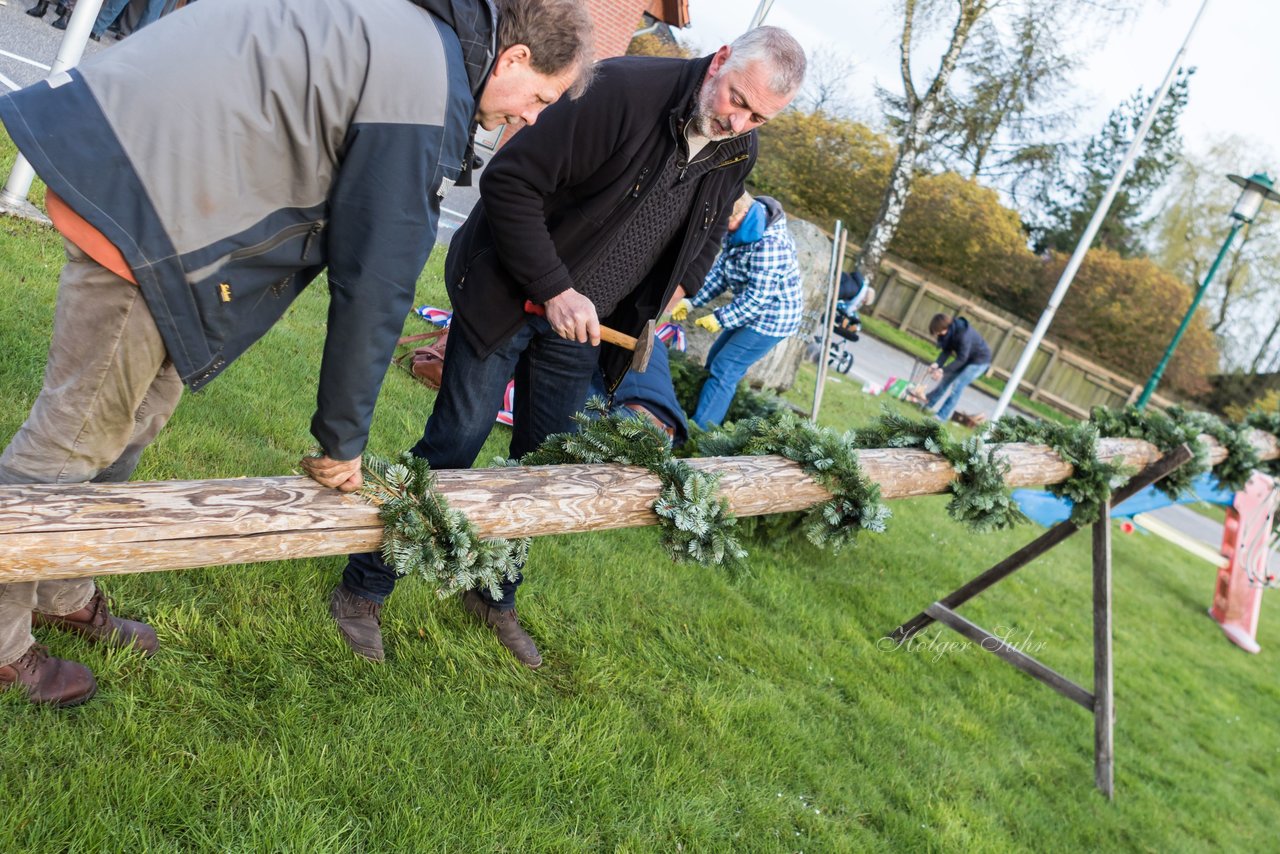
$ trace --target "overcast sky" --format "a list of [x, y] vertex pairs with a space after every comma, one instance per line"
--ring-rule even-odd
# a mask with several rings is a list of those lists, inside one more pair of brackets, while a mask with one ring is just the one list
[[[1211, 0], [1189, 46], [1185, 63], [1197, 67], [1182, 125], [1189, 152], [1205, 152], [1213, 141], [1232, 134], [1248, 139], [1257, 152], [1256, 161], [1237, 166], [1245, 174], [1264, 169], [1277, 178], [1280, 169], [1280, 0]], [[1101, 46], [1087, 54], [1074, 79], [1085, 111], [1076, 126], [1081, 139], [1094, 135], [1110, 110], [1141, 86], [1150, 94], [1159, 86], [1204, 0], [1149, 0], [1139, 14], [1123, 24], [1103, 29], [1086, 20], [1069, 36], [1072, 45], [1086, 51], [1092, 45]], [[853, 98], [868, 119], [880, 115], [874, 96], [875, 83], [899, 93], [897, 44], [901, 19], [892, 0], [775, 0], [766, 22], [789, 29], [809, 51], [828, 45], [846, 51], [855, 68], [851, 86]], [[758, 0], [690, 0], [691, 27], [680, 36], [706, 53], [740, 33], [750, 21]], [[919, 61], [929, 60], [932, 71], [944, 45], [935, 40], [919, 48]], [[916, 73], [917, 86], [925, 78], [918, 66]]]

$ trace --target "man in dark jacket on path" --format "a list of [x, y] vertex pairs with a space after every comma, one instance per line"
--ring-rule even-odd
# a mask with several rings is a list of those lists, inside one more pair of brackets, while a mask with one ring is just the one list
[[[184, 384], [198, 390], [273, 326], [294, 298], [327, 266], [331, 305], [312, 430], [323, 456], [302, 461], [307, 473], [324, 485], [348, 491], [360, 488], [360, 462], [380, 386], [436, 232], [441, 198], [463, 172], [472, 120], [491, 130], [502, 124], [532, 124], [544, 107], [589, 78], [591, 22], [578, 0], [459, 0], [222, 0], [187, 7], [69, 71], [0, 99], [0, 119], [47, 186], [49, 215], [67, 241], [44, 387], [25, 422], [0, 457], [0, 483], [124, 482], [177, 405]], [[50, 656], [30, 635], [33, 620], [150, 655], [159, 645], [150, 626], [112, 616], [93, 578], [0, 584], [0, 690], [21, 685], [31, 701], [67, 706], [89, 699], [97, 685], [88, 667]]]
[[[979, 333], [971, 327], [965, 318], [948, 316], [940, 313], [931, 317], [930, 332], [935, 335], [941, 351], [931, 368], [931, 376], [940, 382], [926, 397], [926, 409], [943, 402], [936, 415], [942, 421], [948, 420], [958, 404], [963, 390], [975, 380], [985, 374], [990, 367], [992, 355], [989, 346]], [[953, 357], [949, 365], [947, 360]]]
[[[632, 354], [610, 346], [599, 353], [600, 323], [635, 336], [687, 287], [697, 291], [713, 262], [731, 209], [757, 156], [755, 129], [786, 107], [803, 80], [804, 51], [786, 31], [762, 26], [701, 60], [624, 57], [599, 62], [593, 86], [583, 98], [550, 108], [536, 127], [519, 134], [491, 161], [480, 182], [481, 200], [453, 239], [446, 263], [446, 282], [455, 312], [440, 393], [421, 440], [412, 450], [435, 469], [470, 468], [490, 432], [508, 380], [515, 375], [516, 389], [511, 457], [518, 458], [539, 446], [549, 434], [573, 429], [572, 414], [582, 408], [598, 356], [610, 392], [621, 379]], [[330, 605], [343, 637], [360, 654], [377, 661], [384, 657], [378, 610], [395, 583], [395, 573], [375, 554], [353, 555]], [[463, 606], [495, 630], [502, 643], [526, 666], [539, 667], [542, 657], [514, 614], [517, 580], [504, 583], [500, 598], [481, 590], [464, 593]], [[526, 314], [525, 300], [542, 305], [545, 317]]]

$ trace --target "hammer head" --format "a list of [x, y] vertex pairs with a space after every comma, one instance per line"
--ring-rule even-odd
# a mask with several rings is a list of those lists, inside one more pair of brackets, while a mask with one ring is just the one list
[[649, 319], [642, 332], [637, 337], [630, 368], [640, 373], [646, 371], [655, 346], [656, 338], [655, 333], [656, 323], [655, 319]]

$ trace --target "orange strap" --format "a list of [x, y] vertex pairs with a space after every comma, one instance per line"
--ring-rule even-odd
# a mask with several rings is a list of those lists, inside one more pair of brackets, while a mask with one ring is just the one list
[[78, 214], [50, 189], [46, 189], [46, 208], [51, 221], [61, 234], [101, 266], [132, 283], [138, 284], [119, 249], [99, 231]]

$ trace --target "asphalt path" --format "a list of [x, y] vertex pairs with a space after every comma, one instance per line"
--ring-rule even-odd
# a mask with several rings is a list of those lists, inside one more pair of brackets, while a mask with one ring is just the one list
[[[50, 26], [56, 18], [52, 3], [42, 20], [25, 14], [27, 8], [34, 6], [34, 0], [8, 0], [0, 8], [0, 90], [12, 91], [45, 79], [57, 54], [64, 32]], [[112, 42], [109, 36], [103, 43], [89, 41], [84, 53], [86, 57], [106, 48]]]
[[474, 173], [472, 185], [465, 187], [453, 186], [442, 202], [441, 213], [438, 225], [436, 244], [448, 247], [454, 233], [464, 222], [479, 198], [478, 187], [479, 176], [483, 171], [483, 167]]

